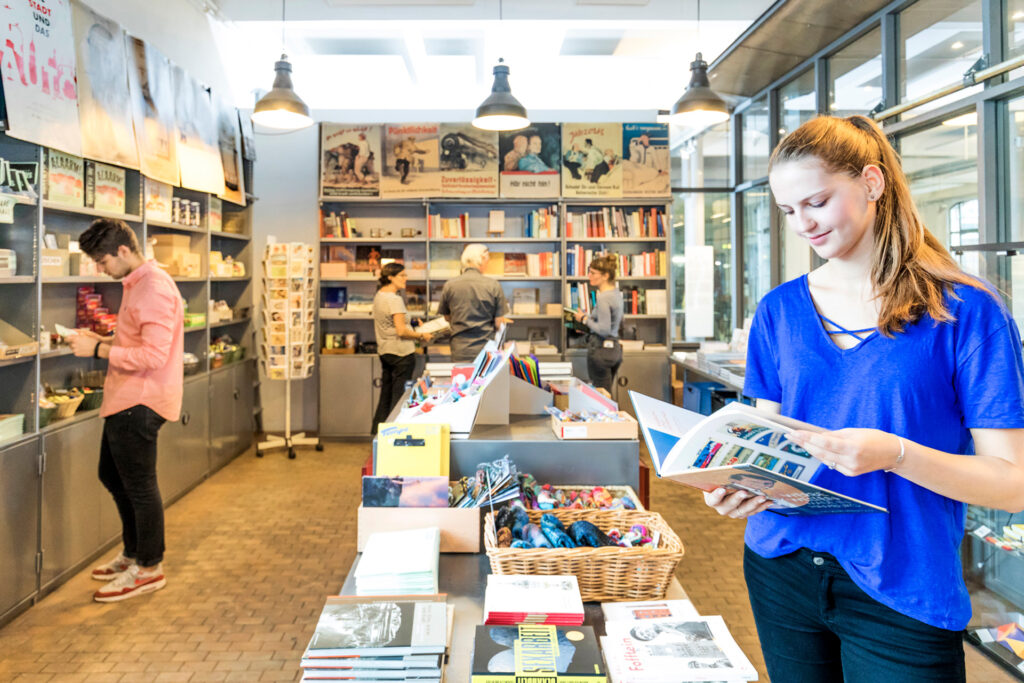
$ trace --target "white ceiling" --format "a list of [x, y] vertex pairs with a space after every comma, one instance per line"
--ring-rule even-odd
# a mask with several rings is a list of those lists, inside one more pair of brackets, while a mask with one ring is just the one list
[[[697, 0], [419, 0], [295, 0], [287, 3], [285, 46], [291, 61], [296, 92], [315, 110], [345, 111], [347, 120], [358, 120], [360, 114], [408, 121], [421, 112], [444, 111], [469, 117], [491, 88], [491, 70], [500, 56], [510, 66], [512, 92], [531, 112], [586, 112], [591, 119], [603, 112], [648, 112], [651, 121], [657, 109], [668, 109], [682, 93], [689, 79], [689, 63], [699, 49], [709, 63], [770, 5], [772, 0], [703, 0], [698, 32]], [[252, 107], [256, 90], [270, 88], [274, 63], [282, 49], [281, 0], [191, 0], [211, 12], [226, 73], [231, 75], [234, 100], [239, 107]]]

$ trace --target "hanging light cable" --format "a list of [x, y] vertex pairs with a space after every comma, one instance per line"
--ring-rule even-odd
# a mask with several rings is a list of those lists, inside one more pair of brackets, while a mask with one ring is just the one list
[[[508, 81], [509, 69], [504, 63], [503, 59], [499, 58], [499, 62], [493, 69], [494, 78], [491, 93], [476, 110], [476, 115], [472, 122], [473, 126], [484, 130], [501, 131], [519, 130], [530, 124], [525, 107], [512, 95]], [[499, 0], [499, 22], [503, 20], [502, 2]]]
[[[673, 124], [685, 127], [705, 128], [727, 120], [729, 116], [729, 108], [726, 102], [711, 89], [707, 74], [708, 64], [703, 60], [701, 52], [697, 52], [695, 59], [690, 65], [691, 79], [687, 89], [672, 107], [670, 119]], [[697, 23], [698, 43], [700, 35], [700, 0], [697, 1]]]
[[292, 68], [284, 52], [285, 44], [285, 0], [282, 0], [282, 58], [275, 63], [275, 77], [272, 88], [256, 103], [251, 119], [253, 123], [280, 132], [289, 132], [310, 126], [313, 122], [308, 105], [294, 92], [291, 76]]

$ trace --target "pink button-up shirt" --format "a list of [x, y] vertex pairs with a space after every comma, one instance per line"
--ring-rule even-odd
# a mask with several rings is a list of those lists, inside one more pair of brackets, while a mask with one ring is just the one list
[[140, 404], [148, 407], [168, 421], [179, 420], [183, 391], [183, 302], [174, 280], [151, 261], [147, 261], [123, 278], [123, 293], [114, 340], [111, 347], [100, 415], [105, 417]]

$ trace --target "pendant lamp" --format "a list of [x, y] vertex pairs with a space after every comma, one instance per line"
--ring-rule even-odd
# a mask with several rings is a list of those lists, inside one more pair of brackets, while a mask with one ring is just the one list
[[507, 131], [523, 129], [530, 124], [526, 110], [520, 102], [512, 95], [508, 81], [509, 68], [503, 63], [503, 59], [499, 59], [499, 63], [493, 68], [494, 80], [491, 93], [476, 110], [476, 115], [472, 122], [473, 126], [481, 129], [495, 131]]
[[[280, 132], [289, 132], [310, 126], [313, 122], [308, 106], [294, 91], [291, 76], [292, 66], [283, 52], [281, 58], [275, 64], [275, 77], [272, 88], [256, 103], [251, 119], [254, 124]], [[284, 44], [285, 0], [282, 0], [282, 47]]]
[[[708, 64], [703, 60], [701, 52], [697, 52], [695, 60], [690, 64], [691, 80], [685, 92], [672, 107], [670, 117], [671, 122], [676, 125], [702, 129], [729, 119], [729, 109], [727, 103], [711, 89], [707, 74]], [[698, 0], [697, 7], [697, 28], [699, 41], [700, 4]]]

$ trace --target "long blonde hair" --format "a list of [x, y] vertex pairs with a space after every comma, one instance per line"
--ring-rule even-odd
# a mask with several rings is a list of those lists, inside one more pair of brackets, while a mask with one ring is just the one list
[[962, 271], [944, 247], [924, 225], [912, 199], [908, 183], [898, 155], [879, 126], [868, 117], [857, 115], [846, 118], [820, 116], [805, 123], [784, 138], [771, 155], [769, 169], [779, 164], [814, 157], [833, 173], [843, 173], [857, 179], [868, 164], [881, 168], [884, 180], [884, 190], [876, 202], [876, 211], [871, 278], [875, 294], [881, 301], [878, 330], [889, 338], [928, 313], [937, 322], [953, 321], [953, 316], [946, 305], [945, 294], [951, 293], [955, 284], [962, 284], [988, 291], [981, 282]]

